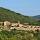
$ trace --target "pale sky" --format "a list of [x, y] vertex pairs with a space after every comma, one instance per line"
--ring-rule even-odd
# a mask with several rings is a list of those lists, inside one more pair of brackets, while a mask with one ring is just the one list
[[0, 0], [0, 7], [2, 7], [15, 11], [20, 13], [24, 15], [34, 16], [35, 15], [40, 15], [40, 0]]

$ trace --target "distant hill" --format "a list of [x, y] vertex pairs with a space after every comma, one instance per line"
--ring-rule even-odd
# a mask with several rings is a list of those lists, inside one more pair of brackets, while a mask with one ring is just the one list
[[36, 16], [33, 17], [37, 20], [40, 20], [40, 15], [38, 15]]
[[34, 20], [36, 19], [31, 16], [25, 16], [21, 14], [14, 11], [12, 11], [8, 9], [1, 7], [0, 8], [0, 21], [7, 21], [5, 20], [12, 22], [16, 22], [20, 21], [22, 23], [28, 23], [34, 25], [38, 25], [36, 24], [40, 25], [38, 21]]

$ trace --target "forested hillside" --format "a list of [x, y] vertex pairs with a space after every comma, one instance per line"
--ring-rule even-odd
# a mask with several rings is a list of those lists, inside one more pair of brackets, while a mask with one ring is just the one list
[[20, 21], [22, 23], [29, 23], [31, 26], [31, 24], [34, 25], [40, 25], [40, 19], [39, 21], [34, 19], [32, 16], [26, 16], [21, 14], [14, 11], [12, 11], [8, 9], [1, 7], [0, 8], [0, 21], [7, 21], [5, 20], [12, 22], [16, 22]]

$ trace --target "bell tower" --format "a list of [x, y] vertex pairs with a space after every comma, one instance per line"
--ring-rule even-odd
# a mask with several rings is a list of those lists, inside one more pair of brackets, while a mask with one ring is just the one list
[[18, 24], [20, 24], [20, 21], [18, 21]]

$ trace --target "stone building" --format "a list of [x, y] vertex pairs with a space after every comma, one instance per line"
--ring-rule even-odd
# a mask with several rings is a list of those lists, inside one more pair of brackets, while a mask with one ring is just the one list
[[8, 26], [7, 27], [11, 26], [11, 23], [8, 21], [4, 21], [4, 26]]

